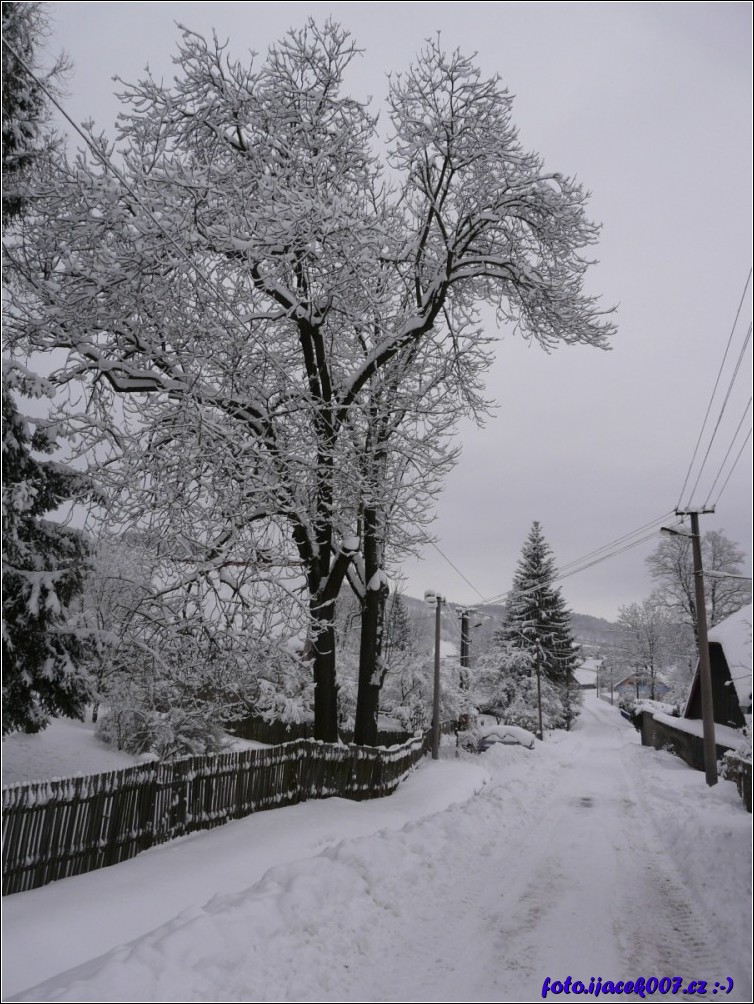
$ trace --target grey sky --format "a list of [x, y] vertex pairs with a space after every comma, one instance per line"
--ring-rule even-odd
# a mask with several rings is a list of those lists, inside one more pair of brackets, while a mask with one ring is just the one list
[[[351, 75], [352, 91], [382, 107], [386, 73], [405, 68], [428, 35], [440, 30], [445, 46], [476, 53], [484, 74], [498, 73], [515, 96], [514, 116], [524, 144], [543, 155], [547, 168], [578, 177], [592, 193], [590, 215], [604, 224], [589, 290], [617, 307], [618, 332], [611, 353], [575, 346], [548, 355], [503, 332], [487, 391], [500, 405], [484, 429], [462, 426], [463, 456], [439, 501], [435, 531], [440, 546], [485, 598], [507, 591], [516, 559], [533, 519], [538, 519], [561, 564], [571, 562], [670, 510], [677, 502], [751, 264], [751, 9], [749, 3], [417, 3], [94, 3], [50, 3], [53, 26], [50, 51], [65, 49], [74, 64], [65, 105], [77, 122], [89, 118], [110, 133], [117, 109], [112, 75], [134, 80], [148, 63], [155, 75], [170, 76], [179, 22], [204, 33], [214, 27], [236, 56], [264, 49], [290, 27], [331, 15], [350, 30], [365, 51]], [[651, 589], [643, 561], [656, 539], [562, 582], [565, 596], [575, 610], [614, 618], [620, 604], [641, 600]], [[704, 528], [723, 530], [750, 552], [751, 453], [748, 447], [721, 497], [716, 515], [703, 517]], [[751, 350], [749, 346], [693, 501], [704, 502], [751, 393]], [[431, 587], [465, 603], [479, 598], [432, 547], [425, 548], [423, 560], [406, 563], [406, 590], [418, 596]], [[711, 419], [716, 417], [751, 319], [751, 289], [741, 312]]]

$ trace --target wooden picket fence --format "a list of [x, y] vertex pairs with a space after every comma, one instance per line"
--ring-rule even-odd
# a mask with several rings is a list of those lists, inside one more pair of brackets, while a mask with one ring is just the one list
[[426, 737], [419, 736], [390, 749], [323, 744], [306, 738], [270, 748], [146, 764], [95, 775], [9, 786], [2, 790], [3, 820], [3, 895], [33, 889], [58, 879], [77, 875], [127, 860], [146, 849], [194, 831], [211, 828], [257, 811], [335, 795], [357, 800], [389, 795], [422, 757], [426, 749]]

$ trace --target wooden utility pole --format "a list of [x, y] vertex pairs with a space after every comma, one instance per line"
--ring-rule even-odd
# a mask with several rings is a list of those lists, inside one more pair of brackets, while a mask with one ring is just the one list
[[467, 691], [470, 687], [469, 673], [470, 661], [470, 626], [469, 619], [471, 615], [476, 613], [474, 609], [465, 608], [460, 611], [458, 615], [461, 621], [460, 664], [460, 687]]
[[690, 515], [694, 571], [696, 616], [699, 645], [699, 674], [702, 711], [704, 760], [706, 781], [709, 787], [714, 785], [718, 782], [713, 701], [707, 625], [699, 519], [700, 514], [714, 513], [714, 508], [675, 510], [678, 516]]
[[425, 602], [431, 605], [435, 604], [436, 613], [435, 618], [435, 642], [434, 665], [433, 709], [432, 730], [432, 759], [439, 760], [440, 736], [440, 690], [441, 686], [440, 669], [441, 621], [442, 606], [445, 601], [443, 596], [428, 590], [424, 595]]
[[541, 683], [541, 662], [539, 649], [537, 650], [536, 657], [536, 672], [537, 694], [538, 719], [539, 733], [539, 738], [542, 742], [544, 738], [543, 723], [542, 706]]
[[460, 664], [463, 669], [468, 669], [469, 665], [469, 644], [470, 640], [469, 633], [469, 618], [470, 610], [464, 609], [460, 612], [461, 626]]
[[441, 636], [441, 618], [443, 598], [438, 594], [436, 601], [435, 644], [434, 674], [433, 713], [432, 736], [432, 759], [439, 760], [440, 735], [440, 658]]

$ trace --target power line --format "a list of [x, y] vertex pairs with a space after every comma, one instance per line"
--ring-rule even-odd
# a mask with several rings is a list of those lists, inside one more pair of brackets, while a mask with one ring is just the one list
[[734, 320], [723, 357], [709, 401], [705, 415], [686, 475], [678, 500], [676, 508], [680, 507], [682, 498], [690, 477], [691, 473], [704, 432], [727, 357], [740, 314], [752, 277], [752, 269], [750, 268]]
[[635, 529], [596, 549], [579, 558], [566, 563], [558, 568], [558, 573], [563, 573], [572, 566], [579, 565], [588, 559], [598, 555], [602, 552], [610, 549], [620, 544], [648, 528], [657, 526], [674, 514], [674, 510], [670, 510], [651, 520]]
[[725, 480], [718, 494], [714, 504], [716, 506], [732, 475], [745, 447], [752, 435], [752, 429], [750, 429], [743, 443]]
[[[567, 578], [586, 570], [644, 543], [653, 538], [660, 524], [669, 516], [673, 514], [673, 509], [657, 519], [646, 524], [631, 533], [626, 534], [607, 545], [571, 562], [557, 570], [553, 582], [560, 582]], [[492, 597], [483, 602], [487, 603], [494, 603], [504, 599], [509, 591]], [[649, 527], [654, 527], [651, 531], [644, 534], [635, 540], [629, 538]], [[521, 595], [533, 595], [539, 587], [524, 591]], [[681, 525], [682, 521], [678, 520], [672, 525]], [[623, 546], [615, 546], [623, 542]], [[608, 553], [601, 554], [604, 550]]]
[[710, 499], [732, 450], [737, 437], [752, 404], [752, 397], [750, 397], [737, 426], [721, 464], [716, 475], [704, 504], [705, 509], [708, 505]]
[[687, 503], [687, 508], [691, 508], [691, 502], [698, 485], [717, 433], [719, 429], [722, 418], [724, 414], [747, 347], [748, 347], [752, 332], [752, 324], [750, 323], [731, 378], [728, 387], [719, 415], [698, 474]]
[[[561, 575], [557, 575], [556, 581], [560, 581], [573, 575], [584, 571], [593, 566], [620, 554], [637, 546], [653, 538], [657, 531], [657, 527], [650, 532], [634, 541], [605, 555]], [[682, 521], [678, 520], [674, 525], [681, 525]]]
[[433, 546], [444, 559], [456, 572], [474, 591], [480, 598], [484, 602], [483, 594], [479, 591], [461, 571], [444, 553], [435, 542], [431, 540], [426, 541]]

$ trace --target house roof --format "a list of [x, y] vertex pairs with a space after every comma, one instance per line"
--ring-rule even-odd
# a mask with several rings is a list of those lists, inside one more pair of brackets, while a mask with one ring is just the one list
[[577, 683], [581, 686], [596, 686], [597, 674], [602, 664], [602, 660], [598, 658], [588, 657], [583, 660], [580, 666], [575, 669], [573, 675]]
[[722, 646], [739, 703], [743, 708], [752, 702], [752, 627], [753, 605], [749, 604], [708, 631], [708, 641], [718, 643]]

